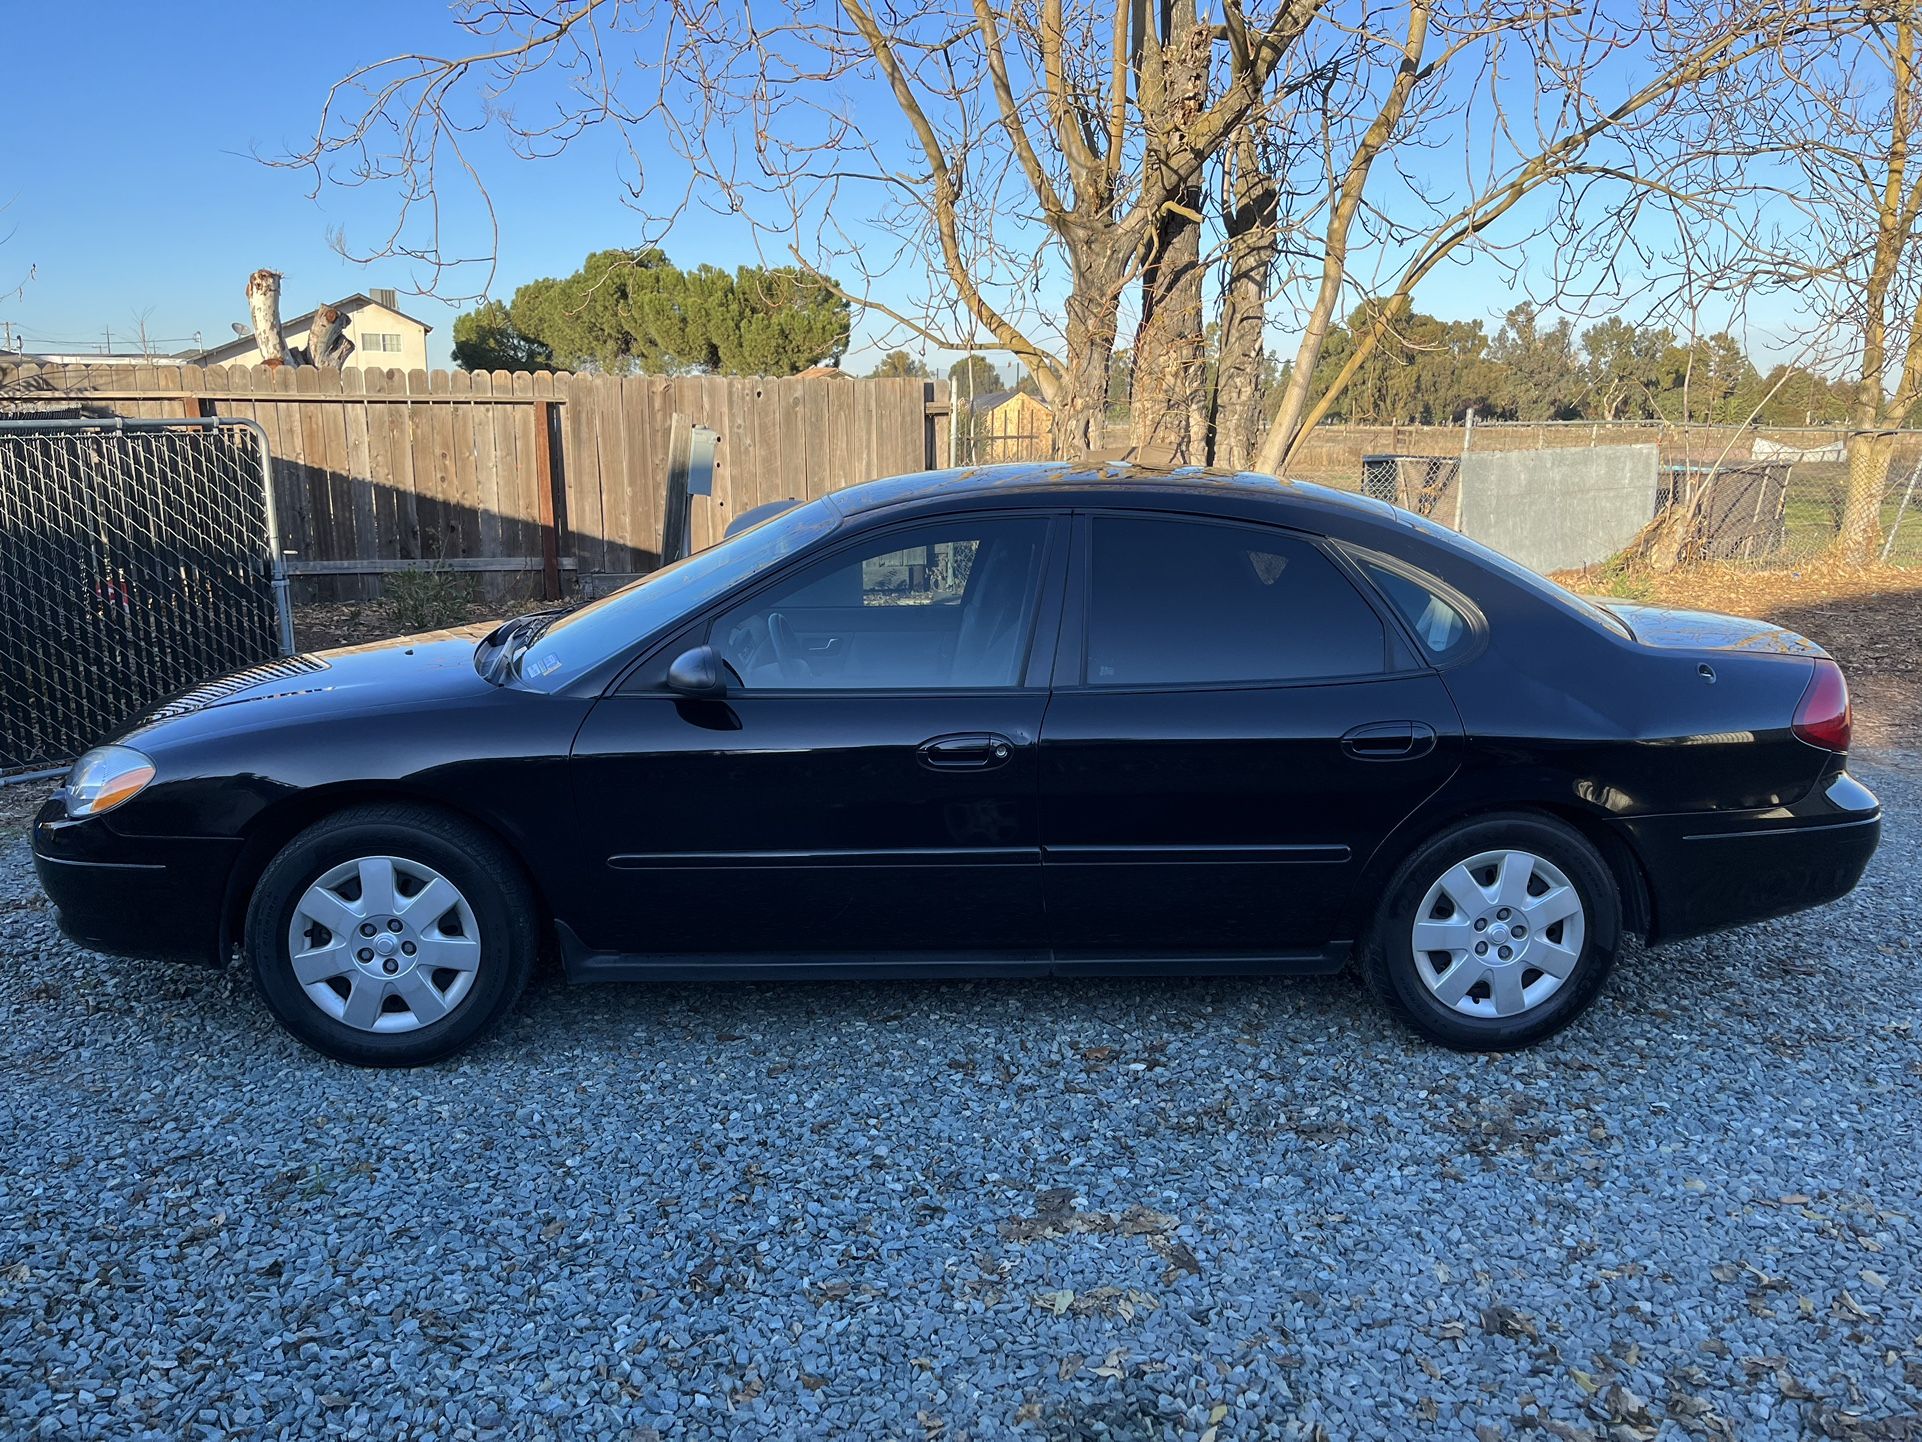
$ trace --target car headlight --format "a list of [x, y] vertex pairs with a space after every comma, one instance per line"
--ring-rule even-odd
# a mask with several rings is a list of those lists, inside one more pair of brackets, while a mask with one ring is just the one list
[[129, 747], [110, 745], [89, 750], [73, 765], [66, 782], [66, 811], [70, 817], [83, 817], [101, 814], [131, 799], [152, 782], [156, 769], [148, 757]]

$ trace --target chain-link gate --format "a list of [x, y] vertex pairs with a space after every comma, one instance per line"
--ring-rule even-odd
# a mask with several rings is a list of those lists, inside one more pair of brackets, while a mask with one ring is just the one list
[[0, 775], [58, 764], [176, 691], [291, 651], [291, 618], [278, 553], [266, 437], [254, 422], [229, 418], [172, 421], [26, 420], [0, 422], [0, 684]]

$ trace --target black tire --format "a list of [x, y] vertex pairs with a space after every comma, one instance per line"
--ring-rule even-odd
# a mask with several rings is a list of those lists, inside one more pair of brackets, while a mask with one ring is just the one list
[[[1585, 838], [1564, 824], [1539, 814], [1514, 812], [1457, 824], [1419, 846], [1396, 871], [1361, 957], [1361, 971], [1371, 991], [1392, 1016], [1430, 1040], [1460, 1051], [1501, 1052], [1531, 1046], [1567, 1026], [1593, 1002], [1611, 970], [1621, 946], [1621, 903], [1617, 884], [1605, 861]], [[1577, 962], [1557, 990], [1537, 1005], [1508, 1018], [1465, 1015], [1442, 1002], [1422, 980], [1411, 935], [1417, 911], [1430, 887], [1454, 864], [1487, 852], [1510, 849], [1529, 852], [1559, 868], [1583, 904], [1585, 934]]]
[[[297, 835], [268, 865], [251, 897], [245, 924], [246, 953], [260, 994], [280, 1024], [303, 1043], [334, 1059], [362, 1066], [404, 1067], [428, 1064], [462, 1050], [494, 1026], [522, 994], [538, 951], [539, 929], [533, 892], [518, 861], [492, 835], [456, 817], [425, 806], [395, 803], [358, 806], [330, 816]], [[410, 1031], [387, 1033], [359, 1029], [327, 1014], [309, 998], [293, 970], [287, 938], [296, 907], [311, 885], [335, 865], [368, 856], [395, 856], [430, 866], [458, 888], [472, 910], [479, 933], [479, 961], [466, 992], [444, 1017]]]

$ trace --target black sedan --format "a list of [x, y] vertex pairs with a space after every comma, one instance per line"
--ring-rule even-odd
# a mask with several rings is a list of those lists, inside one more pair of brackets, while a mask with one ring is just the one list
[[1581, 600], [1457, 534], [1384, 504], [1307, 485], [1197, 471], [1019, 466], [932, 473], [865, 484], [795, 506], [580, 610], [277, 661], [185, 692], [81, 759], [34, 825], [35, 862], [70, 936], [101, 950], [220, 963], [241, 948], [273, 1014], [310, 1046], [353, 1063], [420, 1064], [469, 1044], [503, 1016], [550, 944], [572, 980], [1107, 972], [1330, 973], [1354, 959], [1390, 1014], [1449, 1047], [1505, 1050], [1551, 1035], [1595, 998], [1628, 932], [1660, 943], [1836, 899], [1856, 884], [1879, 839], [1878, 801], [1844, 769], [1851, 716], [1842, 672], [1809, 640], [1755, 621]]

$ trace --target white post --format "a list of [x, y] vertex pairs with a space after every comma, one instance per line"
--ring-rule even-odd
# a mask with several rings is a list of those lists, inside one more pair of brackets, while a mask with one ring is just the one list
[[1922, 458], [1919, 458], [1917, 464], [1912, 470], [1904, 491], [1903, 499], [1892, 523], [1880, 558], [1883, 563], [1888, 563], [1901, 524], [1916, 485], [1918, 474], [1922, 474]]

